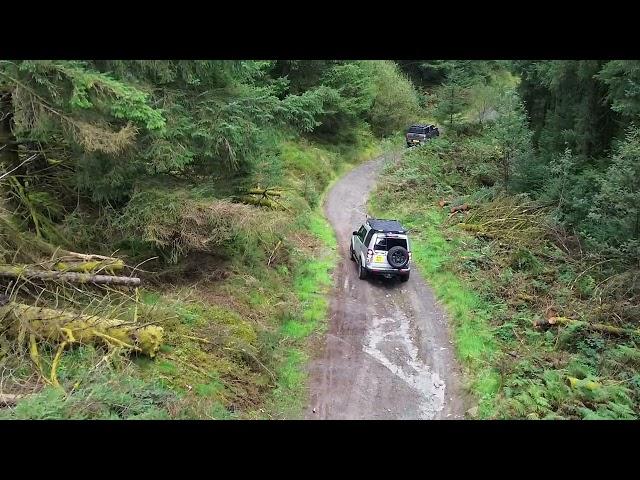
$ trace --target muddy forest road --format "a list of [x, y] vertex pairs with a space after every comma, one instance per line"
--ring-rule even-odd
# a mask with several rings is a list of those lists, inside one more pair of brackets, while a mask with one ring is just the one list
[[336, 232], [340, 259], [334, 273], [334, 286], [331, 296], [327, 336], [310, 363], [310, 402], [305, 413], [306, 419], [462, 419], [464, 411], [459, 371], [443, 310], [437, 303], [434, 294], [414, 266], [408, 282], [402, 283], [396, 280], [374, 279], [358, 280], [356, 263], [349, 259], [348, 247], [351, 233], [359, 228], [366, 218], [367, 199], [384, 164], [397, 158], [390, 154], [370, 161], [354, 169], [338, 182], [329, 193], [324, 206], [326, 215]]

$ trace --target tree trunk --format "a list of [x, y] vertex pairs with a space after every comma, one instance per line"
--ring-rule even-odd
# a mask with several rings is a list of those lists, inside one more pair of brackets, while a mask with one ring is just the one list
[[43, 271], [32, 269], [26, 266], [6, 265], [0, 266], [0, 277], [19, 278], [42, 280], [57, 280], [65, 282], [75, 283], [111, 284], [118, 285], [139, 286], [141, 282], [140, 278], [132, 277], [123, 277], [82, 273], [67, 272]]
[[508, 188], [509, 176], [510, 172], [509, 171], [510, 157], [511, 153], [509, 151], [503, 158], [503, 180], [504, 184], [505, 192], [508, 192]]

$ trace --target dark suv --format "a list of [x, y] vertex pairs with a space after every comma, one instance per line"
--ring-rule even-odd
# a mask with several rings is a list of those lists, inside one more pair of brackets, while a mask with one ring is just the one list
[[419, 124], [410, 126], [406, 135], [406, 143], [408, 147], [419, 145], [431, 138], [439, 136], [439, 131], [437, 127], [433, 125], [420, 125]]

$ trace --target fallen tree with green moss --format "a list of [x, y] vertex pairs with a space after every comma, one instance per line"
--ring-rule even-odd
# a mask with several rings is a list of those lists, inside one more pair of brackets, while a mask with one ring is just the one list
[[[5, 303], [0, 308], [0, 326], [19, 343], [23, 343], [28, 337], [30, 357], [47, 383], [60, 387], [57, 377], [57, 370], [62, 353], [67, 346], [74, 344], [101, 344], [110, 348], [121, 348], [128, 351], [141, 353], [152, 358], [156, 356], [162, 343], [164, 332], [163, 328], [155, 325], [143, 325], [133, 322], [93, 315], [89, 315], [41, 307], [37, 307], [8, 301], [6, 297], [1, 300]], [[38, 348], [38, 341], [59, 346], [53, 359], [49, 375], [44, 374]]]
[[145, 325], [134, 322], [104, 317], [96, 315], [90, 315], [17, 303], [10, 302], [0, 308], [0, 324], [12, 331], [16, 337], [20, 336], [20, 329], [32, 334], [37, 338], [56, 344], [67, 343], [100, 343], [113, 347], [120, 347], [154, 357], [162, 344], [163, 334], [163, 328], [155, 325]]

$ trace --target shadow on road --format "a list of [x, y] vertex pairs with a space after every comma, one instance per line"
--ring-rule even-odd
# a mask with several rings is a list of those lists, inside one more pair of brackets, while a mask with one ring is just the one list
[[393, 278], [389, 279], [382, 276], [369, 274], [364, 280], [357, 279], [357, 274], [358, 270], [357, 263], [353, 262], [355, 266], [354, 270], [356, 273], [356, 279], [361, 282], [367, 282], [371, 285], [378, 288], [386, 290], [394, 290], [406, 284], [402, 282], [397, 278]]

